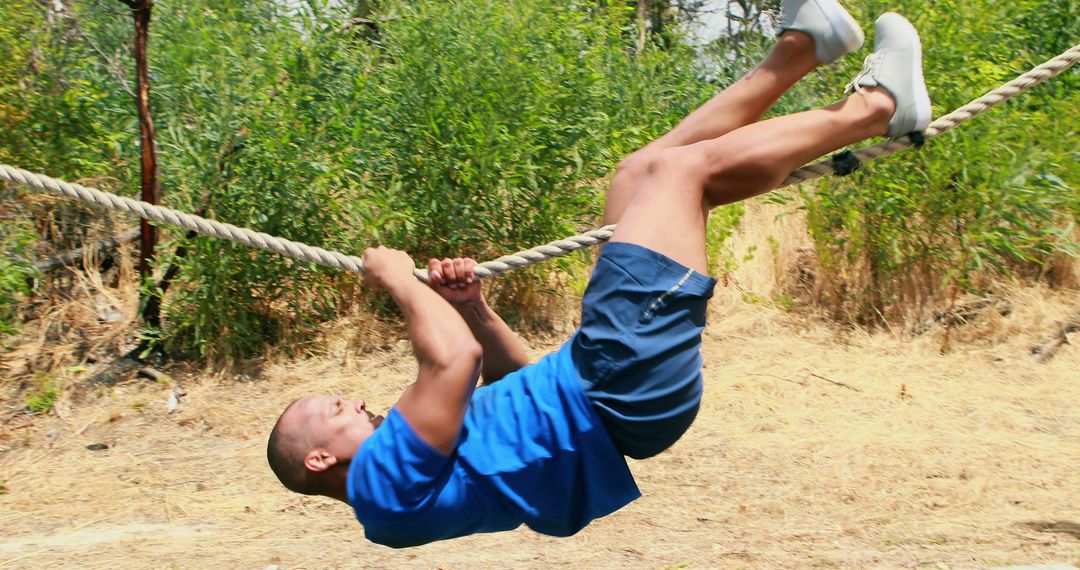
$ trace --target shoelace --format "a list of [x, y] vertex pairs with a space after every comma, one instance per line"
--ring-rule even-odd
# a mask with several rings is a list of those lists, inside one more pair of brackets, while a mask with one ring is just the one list
[[873, 52], [865, 58], [863, 69], [852, 81], [845, 86], [845, 93], [861, 92], [859, 83], [864, 77], [869, 77], [877, 81], [877, 75], [883, 65], [884, 57], [884, 52]]

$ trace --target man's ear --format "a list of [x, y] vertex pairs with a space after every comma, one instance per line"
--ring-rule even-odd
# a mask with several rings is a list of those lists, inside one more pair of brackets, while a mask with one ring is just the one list
[[338, 460], [335, 456], [324, 449], [317, 449], [311, 451], [305, 456], [304, 461], [305, 467], [309, 470], [315, 472], [323, 472], [336, 464]]

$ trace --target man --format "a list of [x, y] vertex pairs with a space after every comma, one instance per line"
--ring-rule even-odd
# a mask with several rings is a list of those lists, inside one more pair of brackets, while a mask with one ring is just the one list
[[[346, 401], [337, 396], [306, 396], [284, 411], [269, 439], [268, 460], [288, 489], [336, 498], [352, 506], [370, 541], [402, 548], [474, 533], [508, 530], [524, 524], [541, 533], [567, 537], [640, 496], [623, 456], [646, 458], [664, 451], [686, 431], [697, 413], [702, 391], [700, 338], [715, 281], [706, 275], [705, 226], [710, 208], [768, 192], [798, 166], [847, 145], [874, 136], [899, 136], [925, 128], [931, 115], [921, 69], [921, 48], [916, 30], [898, 14], [886, 14], [877, 21], [876, 51], [850, 86], [852, 95], [829, 107], [757, 123], [762, 115], [788, 88], [813, 69], [861, 46], [861, 29], [835, 0], [784, 0], [781, 38], [763, 62], [660, 138], [620, 162], [607, 195], [605, 222], [619, 225], [599, 258], [582, 303], [581, 327], [562, 348], [529, 366], [518, 338], [484, 302], [470, 259], [430, 261], [431, 288], [412, 278], [414, 263], [404, 251], [369, 249], [365, 257], [367, 285], [388, 291], [405, 315], [419, 366], [418, 377], [384, 418], [368, 411], [363, 400]], [[487, 385], [475, 387], [479, 374]]]

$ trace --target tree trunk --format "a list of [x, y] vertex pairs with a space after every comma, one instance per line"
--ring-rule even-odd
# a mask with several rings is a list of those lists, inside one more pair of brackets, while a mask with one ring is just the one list
[[637, 0], [637, 21], [638, 35], [636, 44], [636, 48], [638, 55], [644, 51], [647, 29], [648, 0]]
[[[135, 51], [137, 82], [137, 99], [141, 139], [141, 200], [153, 204], [158, 204], [160, 200], [160, 184], [158, 180], [157, 157], [154, 128], [150, 106], [150, 84], [148, 60], [147, 56], [148, 36], [153, 0], [139, 0], [131, 4], [135, 27]], [[145, 279], [150, 276], [150, 264], [154, 256], [154, 251], [157, 241], [157, 230], [147, 220], [141, 220], [140, 276]]]
[[[119, 0], [131, 9], [135, 27], [134, 50], [136, 65], [137, 104], [140, 128], [141, 160], [141, 199], [151, 204], [158, 204], [160, 200], [160, 183], [158, 177], [157, 156], [154, 127], [150, 105], [150, 81], [148, 59], [148, 36], [153, 4], [153, 0]], [[143, 282], [152, 279], [151, 266], [158, 240], [158, 230], [146, 220], [140, 220], [140, 252], [139, 265], [140, 277]], [[160, 324], [160, 304], [155, 296], [151, 295], [143, 301], [143, 319], [150, 328], [158, 328]]]

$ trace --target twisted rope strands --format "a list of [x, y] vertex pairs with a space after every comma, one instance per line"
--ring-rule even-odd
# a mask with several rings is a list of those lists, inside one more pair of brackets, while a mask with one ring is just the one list
[[362, 259], [255, 231], [181, 212], [165, 207], [159, 206], [71, 183], [6, 165], [0, 163], [0, 179], [43, 190], [89, 203], [134, 214], [143, 218], [233, 241], [286, 256], [311, 262], [325, 266], [355, 272], [363, 272]]
[[[496, 259], [478, 264], [474, 271], [476, 276], [483, 278], [496, 276], [514, 269], [525, 267], [549, 259], [566, 255], [575, 251], [604, 243], [610, 239], [616, 226], [612, 224], [586, 232], [582, 234], [558, 240], [523, 251], [503, 256]], [[423, 280], [427, 281], [425, 270]]]
[[[181, 212], [37, 174], [0, 163], [0, 179], [134, 214], [141, 217], [225, 239], [324, 266], [363, 274], [363, 262], [360, 258]], [[925, 140], [937, 137], [997, 105], [1063, 72], [1080, 60], [1080, 43], [1011, 81], [931, 123], [923, 134]], [[610, 225], [581, 234], [555, 241], [479, 264], [475, 270], [476, 277], [485, 278], [603, 243], [610, 239], [615, 226]], [[862, 162], [891, 155], [914, 145], [910, 140], [895, 139], [857, 150], [853, 154]], [[776, 188], [783, 187], [837, 172], [830, 159], [805, 166], [795, 171]], [[420, 281], [429, 281], [426, 269], [416, 269], [414, 273]]]

